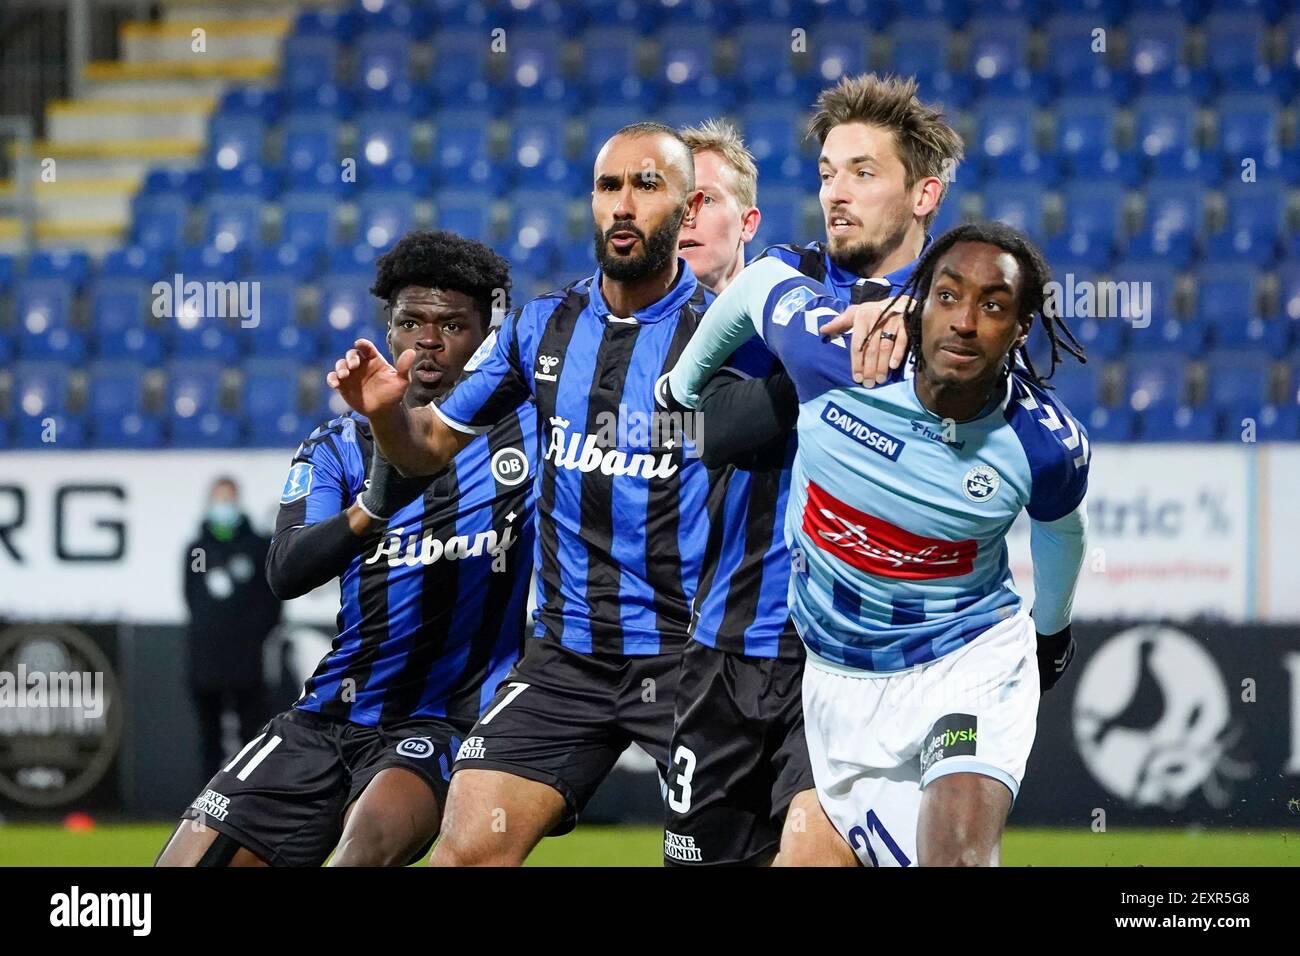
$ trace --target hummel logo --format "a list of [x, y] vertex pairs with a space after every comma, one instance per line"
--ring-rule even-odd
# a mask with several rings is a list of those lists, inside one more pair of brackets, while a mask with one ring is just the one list
[[548, 355], [540, 355], [538, 359], [539, 370], [535, 372], [535, 377], [540, 380], [553, 382], [557, 380], [557, 377], [553, 370], [557, 367], [560, 361], [559, 357]]

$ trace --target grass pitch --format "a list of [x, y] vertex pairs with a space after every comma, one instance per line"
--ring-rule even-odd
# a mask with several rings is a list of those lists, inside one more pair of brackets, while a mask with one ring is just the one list
[[[1152, 830], [1118, 830], [1107, 832], [1011, 829], [1004, 840], [1003, 863], [1010, 866], [1300, 866], [1300, 831]], [[175, 825], [165, 824], [109, 824], [79, 833], [58, 825], [0, 824], [0, 866], [150, 866]], [[545, 840], [528, 861], [531, 866], [661, 866], [661, 831], [651, 827], [584, 826], [567, 836]]]

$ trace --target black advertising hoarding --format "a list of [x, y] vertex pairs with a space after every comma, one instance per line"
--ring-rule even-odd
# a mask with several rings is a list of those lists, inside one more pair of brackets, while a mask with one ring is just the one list
[[1075, 624], [1078, 654], [1064, 678], [1040, 703], [1037, 737], [1011, 824], [1106, 828], [1164, 826], [1300, 828], [1300, 627], [1197, 622], [1166, 624]]

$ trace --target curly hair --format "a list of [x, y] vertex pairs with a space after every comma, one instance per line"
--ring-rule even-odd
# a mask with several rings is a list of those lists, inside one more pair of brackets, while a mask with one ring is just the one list
[[[509, 310], [511, 283], [507, 261], [483, 243], [468, 239], [448, 231], [413, 231], [405, 235], [377, 261], [377, 276], [370, 292], [392, 306], [394, 298], [405, 286], [416, 285], [462, 292], [473, 300], [480, 314], [485, 333], [490, 326], [494, 304]], [[500, 295], [501, 301], [494, 301]]]
[[1012, 348], [1008, 368], [1019, 359], [1030, 380], [1041, 387], [1051, 388], [1047, 381], [1060, 363], [1062, 351], [1083, 363], [1087, 362], [1082, 346], [1061, 317], [1044, 308], [1047, 287], [1051, 279], [1050, 267], [1037, 247], [1021, 232], [998, 221], [979, 221], [960, 224], [933, 241], [923, 254], [907, 283], [898, 293], [898, 297], [911, 296], [912, 302], [904, 316], [912, 354], [918, 369], [924, 365], [921, 348], [921, 314], [930, 291], [935, 269], [941, 257], [959, 242], [985, 243], [1001, 248], [1015, 257], [1022, 269], [1019, 296], [1022, 319], [1027, 319], [1031, 329], [1036, 318], [1040, 319], [1049, 342], [1051, 367], [1045, 376], [1040, 376], [1033, 366], [1026, 344]]

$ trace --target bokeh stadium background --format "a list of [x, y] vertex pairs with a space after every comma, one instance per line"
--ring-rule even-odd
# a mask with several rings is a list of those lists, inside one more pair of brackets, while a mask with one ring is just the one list
[[[106, 671], [113, 699], [100, 719], [52, 723], [0, 707], [0, 863], [147, 863], [210, 769], [198, 767], [185, 685], [181, 569], [213, 476], [235, 474], [252, 521], [268, 530], [292, 448], [334, 412], [323, 371], [358, 335], [381, 336], [382, 314], [368, 292], [375, 257], [411, 227], [442, 227], [488, 242], [512, 262], [515, 303], [591, 271], [590, 168], [597, 148], [616, 127], [648, 116], [678, 125], [722, 114], [736, 119], [758, 161], [762, 226], [750, 254], [770, 242], [822, 238], [814, 150], [801, 134], [819, 88], [865, 69], [915, 75], [926, 98], [942, 102], [968, 147], [933, 231], [979, 215], [1026, 229], [1046, 249], [1091, 362], [1059, 371], [1055, 382], [1093, 440], [1092, 543], [1076, 609], [1081, 657], [1042, 707], [1039, 737], [1006, 851], [1013, 864], [1300, 863], [1300, 584], [1296, 479], [1300, 471], [1300, 11], [1282, 0], [989, 0], [360, 0], [304, 5], [254, 0], [3, 0], [0, 20], [0, 670], [40, 659]], [[657, 863], [656, 787], [646, 759], [631, 754], [591, 808], [592, 825], [542, 847], [544, 863]], [[267, 650], [267, 681], [280, 708], [327, 643], [338, 595], [329, 587], [286, 606], [287, 623]], [[257, 294], [256, 322], [157, 305], [163, 286], [232, 281]], [[1141, 294], [1090, 312], [1086, 296], [1113, 280]], [[1018, 581], [1028, 590], [1027, 534], [1018, 527], [1012, 550]]]

